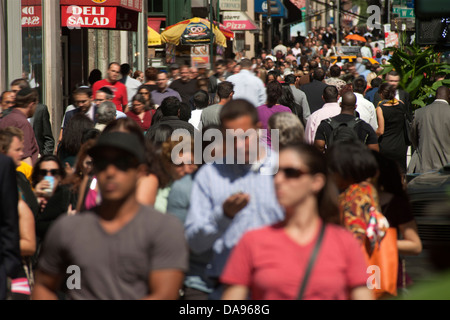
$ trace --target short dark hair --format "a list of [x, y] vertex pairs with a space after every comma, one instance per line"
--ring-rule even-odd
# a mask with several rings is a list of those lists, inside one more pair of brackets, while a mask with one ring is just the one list
[[386, 74], [386, 78], [388, 76], [393, 76], [397, 77], [395, 76], [400, 76], [398, 72], [394, 70], [391, 71]]
[[375, 158], [369, 149], [363, 144], [359, 142], [339, 142], [328, 148], [326, 156], [330, 173], [335, 173], [347, 180], [353, 183], [357, 183], [365, 181], [367, 179], [375, 176], [378, 170], [378, 164]]
[[284, 79], [285, 83], [290, 84], [295, 84], [296, 80], [296, 76], [293, 74], [289, 74], [284, 77]]
[[220, 59], [216, 61], [215, 64], [216, 67], [221, 66], [226, 66], [226, 61], [222, 59]]
[[223, 106], [220, 112], [220, 120], [223, 125], [225, 121], [234, 120], [244, 116], [250, 116], [254, 125], [255, 125], [259, 122], [259, 118], [257, 110], [253, 104], [246, 100], [242, 99], [235, 99], [237, 100], [232, 100]]
[[122, 75], [126, 75], [128, 76], [131, 70], [131, 66], [127, 63], [125, 63], [120, 66], [120, 72]]
[[353, 91], [357, 93], [363, 94], [366, 89], [367, 85], [367, 83], [364, 78], [360, 77], [357, 77], [353, 82]]
[[245, 58], [240, 61], [241, 68], [246, 69], [251, 68], [252, 64], [251, 60]]
[[105, 86], [105, 87], [100, 88], [97, 92], [102, 92], [106, 94], [106, 98], [108, 99], [112, 99], [114, 97], [114, 93], [113, 92], [110, 88]]
[[337, 102], [338, 98], [338, 94], [339, 94], [337, 89], [336, 86], [330, 85], [329, 85], [325, 87], [323, 91], [323, 98], [326, 103], [335, 102]]
[[341, 69], [340, 66], [339, 66], [335, 64], [336, 65], [331, 66], [330, 69], [330, 76], [333, 77], [339, 77], [341, 73]]
[[180, 105], [179, 119], [187, 122], [190, 120], [192, 114], [192, 110], [191, 108], [187, 103], [181, 102]]
[[15, 86], [19, 86], [21, 90], [22, 89], [31, 87], [30, 86], [29, 83], [26, 79], [22, 78], [18, 78], [20, 79], [16, 79], [11, 82], [10, 87]]
[[207, 92], [203, 90], [198, 90], [194, 95], [193, 97], [194, 105], [197, 109], [202, 109], [208, 106], [209, 100], [209, 96]]
[[371, 87], [374, 88], [376, 88], [380, 86], [383, 81], [381, 78], [377, 77], [373, 79], [372, 79], [371, 83]]
[[[92, 95], [92, 89], [87, 87], [83, 87], [76, 89], [73, 93], [73, 97], [77, 95], [83, 94], [89, 96], [87, 97], [91, 97]], [[102, 91], [104, 92], [103, 89]]]
[[159, 72], [157, 71], [159, 70], [154, 67], [150, 67], [146, 69], [144, 73], [145, 75], [145, 80], [148, 81], [156, 81], [157, 75]]
[[218, 95], [220, 99], [227, 99], [233, 91], [234, 89], [234, 84], [228, 81], [222, 81], [218, 86], [217, 91], [217, 95]]
[[165, 98], [162, 102], [160, 107], [164, 116], [164, 117], [171, 116], [178, 116], [178, 113], [181, 107], [181, 102], [175, 97], [172, 96]]
[[16, 107], [19, 108], [26, 108], [30, 103], [34, 102], [38, 103], [39, 97], [38, 93], [36, 89], [32, 89], [28, 87], [23, 89], [22, 89], [17, 93], [16, 98]]
[[315, 68], [313, 72], [313, 79], [314, 79], [318, 81], [323, 81], [323, 80], [325, 77], [325, 73], [323, 69], [321, 68]]

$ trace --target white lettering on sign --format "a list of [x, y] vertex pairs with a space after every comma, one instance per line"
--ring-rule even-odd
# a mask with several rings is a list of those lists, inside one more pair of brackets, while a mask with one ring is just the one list
[[228, 28], [235, 30], [244, 29], [246, 28], [246, 24], [241, 24], [232, 22], [228, 22], [224, 25]]
[[69, 26], [107, 26], [109, 23], [109, 18], [105, 17], [98, 18], [98, 17], [91, 18], [89, 17], [82, 17], [70, 16], [67, 21]]
[[72, 6], [72, 14], [74, 15], [101, 16], [105, 15], [105, 8], [103, 7], [84, 7]]
[[33, 7], [24, 7], [22, 10], [22, 12], [26, 15], [34, 15], [35, 13], [35, 8]]

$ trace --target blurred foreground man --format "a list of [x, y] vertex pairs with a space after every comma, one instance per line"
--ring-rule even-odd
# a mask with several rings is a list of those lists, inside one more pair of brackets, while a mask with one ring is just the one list
[[[157, 300], [170, 299], [177, 299], [187, 267], [187, 248], [181, 223], [172, 215], [163, 215], [151, 207], [141, 206], [136, 199], [136, 185], [139, 178], [145, 175], [145, 154], [143, 142], [137, 136], [122, 132], [110, 132], [100, 136], [96, 144], [89, 152], [94, 162], [94, 167], [103, 204], [91, 211], [73, 216], [64, 216], [56, 221], [47, 234], [37, 271], [33, 299], [57, 299], [56, 291], [62, 288], [70, 289], [66, 291], [68, 299], [108, 300], [153, 299]], [[69, 275], [65, 285], [61, 282]]]

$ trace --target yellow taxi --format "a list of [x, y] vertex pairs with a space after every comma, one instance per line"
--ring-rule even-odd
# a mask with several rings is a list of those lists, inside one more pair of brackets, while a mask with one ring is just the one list
[[[341, 62], [345, 64], [347, 62], [356, 62], [357, 56], [355, 55], [353, 56], [341, 56], [342, 60]], [[372, 64], [381, 64], [374, 59], [369, 57], [362, 57], [363, 61], [364, 64], [368, 62], [369, 62]], [[333, 66], [337, 61], [337, 56], [332, 56], [330, 57], [331, 63]]]

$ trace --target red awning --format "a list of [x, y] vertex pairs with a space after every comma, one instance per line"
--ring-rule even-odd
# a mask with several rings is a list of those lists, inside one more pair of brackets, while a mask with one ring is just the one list
[[164, 17], [149, 17], [148, 20], [148, 26], [154, 30], [155, 31], [159, 33], [160, 31], [160, 26], [162, 21], [166, 21], [166, 18]]
[[64, 5], [71, 6], [69, 5], [84, 6], [94, 6], [115, 7], [119, 7], [130, 10], [141, 12], [142, 10], [142, 0], [60, 0], [60, 5]]

